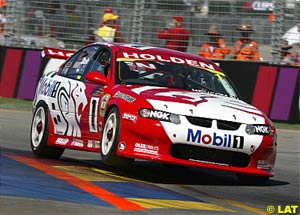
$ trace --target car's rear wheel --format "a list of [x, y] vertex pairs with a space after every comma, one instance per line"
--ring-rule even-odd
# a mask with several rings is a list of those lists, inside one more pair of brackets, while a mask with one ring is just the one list
[[103, 129], [101, 145], [101, 154], [102, 162], [106, 164], [107, 165], [120, 167], [118, 166], [127, 166], [132, 163], [133, 159], [129, 158], [127, 158], [116, 155], [116, 151], [118, 143], [120, 131], [120, 115], [118, 110], [116, 107], [112, 107], [108, 113], [106, 118], [105, 120], [105, 124]]
[[64, 148], [60, 148], [52, 147], [48, 146], [47, 141], [48, 143], [49, 127], [49, 111], [47, 105], [43, 102], [39, 102], [36, 107], [36, 109], [34, 113], [31, 125], [31, 137], [30, 135], [31, 143], [31, 147], [32, 151], [36, 156], [50, 158], [57, 158], [61, 156], [64, 151]]
[[270, 177], [257, 176], [253, 176], [247, 175], [237, 174], [237, 176], [239, 180], [239, 182], [243, 185], [261, 185], [265, 184], [265, 183], [269, 178]]

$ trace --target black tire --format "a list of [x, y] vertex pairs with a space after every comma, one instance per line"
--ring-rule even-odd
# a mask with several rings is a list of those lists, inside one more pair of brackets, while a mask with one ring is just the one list
[[128, 167], [133, 161], [133, 159], [119, 156], [116, 153], [119, 138], [120, 130], [120, 115], [118, 110], [116, 107], [112, 107], [108, 113], [106, 117], [103, 129], [102, 137], [101, 142], [101, 159], [103, 163], [110, 166], [119, 167]]
[[268, 181], [269, 177], [257, 176], [251, 176], [247, 175], [237, 174], [237, 176], [239, 180], [240, 184], [245, 185], [263, 185]]
[[50, 147], [49, 145], [48, 147], [49, 124], [49, 110], [47, 106], [44, 102], [39, 102], [36, 107], [32, 120], [31, 127], [31, 131], [30, 135], [31, 145], [32, 152], [37, 156], [39, 157], [52, 158], [59, 158], [62, 154], [64, 152], [64, 148]]

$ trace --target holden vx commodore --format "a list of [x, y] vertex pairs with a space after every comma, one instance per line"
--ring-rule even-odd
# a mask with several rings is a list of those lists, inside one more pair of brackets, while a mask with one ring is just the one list
[[45, 57], [65, 59], [63, 63], [57, 70], [43, 75], [38, 84], [33, 104], [33, 116], [31, 128], [31, 147], [34, 155], [52, 158], [59, 158], [65, 149], [73, 149], [100, 153], [102, 162], [109, 165], [124, 165], [136, 159], [140, 159], [170, 164], [227, 171], [236, 173], [241, 182], [264, 183], [268, 178], [274, 176], [273, 172], [276, 155], [276, 131], [274, 126], [264, 113], [239, 99], [239, 95], [226, 75], [216, 64], [209, 60], [198, 56], [166, 49], [139, 45], [107, 43], [95, 43], [86, 46], [74, 53], [56, 49], [45, 48], [43, 53]]

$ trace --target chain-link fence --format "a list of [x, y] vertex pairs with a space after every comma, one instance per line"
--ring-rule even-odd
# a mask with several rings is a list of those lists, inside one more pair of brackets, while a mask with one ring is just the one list
[[[187, 52], [197, 54], [201, 44], [208, 41], [207, 30], [213, 25], [217, 26], [228, 46], [232, 49], [236, 40], [240, 37], [240, 33], [236, 29], [242, 22], [247, 21], [255, 31], [251, 36], [259, 46], [260, 59], [274, 63], [278, 62], [280, 47], [280, 40], [288, 30], [300, 23], [300, 0], [180, 0], [89, 0], [22, 0], [6, 0], [6, 7], [1, 7], [2, 21], [5, 25], [5, 31], [2, 35], [2, 45], [39, 47], [44, 46], [59, 46], [71, 49], [76, 49], [84, 45], [89, 37], [95, 29], [99, 28], [105, 8], [113, 8], [113, 13], [119, 15], [118, 23], [122, 34], [126, 42], [143, 44], [163, 47], [166, 41], [157, 37], [159, 29], [167, 28], [172, 16], [183, 16], [183, 25], [190, 33]], [[289, 35], [290, 44], [296, 49], [296, 45], [299, 41], [299, 29]], [[232, 59], [232, 55], [227, 55], [225, 59]]]

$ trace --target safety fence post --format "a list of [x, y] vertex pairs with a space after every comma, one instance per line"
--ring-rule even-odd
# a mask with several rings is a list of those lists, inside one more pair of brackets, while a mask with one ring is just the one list
[[272, 21], [271, 44], [272, 48], [271, 52], [272, 56], [272, 63], [275, 64], [279, 64], [280, 62], [280, 56], [281, 44], [281, 40], [283, 33], [283, 26], [284, 12], [283, 8], [284, 1], [278, 0], [273, 0], [274, 6], [274, 11], [275, 18], [273, 22]]
[[143, 23], [144, 16], [145, 0], [135, 0], [134, 9], [133, 19], [133, 23], [131, 37], [131, 43], [135, 43], [140, 44], [142, 41]]

